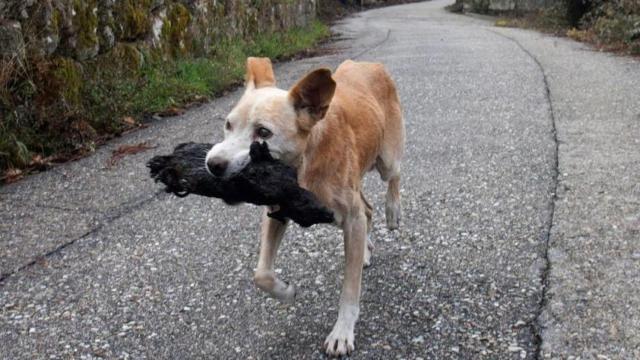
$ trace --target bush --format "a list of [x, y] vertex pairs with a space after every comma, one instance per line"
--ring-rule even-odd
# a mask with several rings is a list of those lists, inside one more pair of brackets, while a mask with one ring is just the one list
[[463, 13], [464, 11], [464, 4], [463, 0], [456, 0], [454, 3], [449, 5], [445, 7], [445, 9], [453, 13]]
[[[496, 23], [502, 26], [513, 26], [528, 27], [558, 34], [565, 34], [573, 39], [592, 43], [601, 48], [614, 51], [623, 51], [628, 53], [640, 55], [640, 1], [636, 0], [564, 0], [536, 12], [517, 17], [510, 17], [501, 19]], [[477, 2], [481, 0], [472, 0]]]
[[588, 13], [591, 8], [592, 0], [566, 0], [566, 17], [568, 22], [570, 26], [574, 27], [578, 27], [582, 18]]
[[591, 11], [581, 18], [582, 27], [593, 32], [599, 43], [604, 46], [623, 49], [628, 49], [631, 53], [640, 54], [640, 1], [634, 0], [614, 0], [610, 1], [598, 0], [594, 0]]

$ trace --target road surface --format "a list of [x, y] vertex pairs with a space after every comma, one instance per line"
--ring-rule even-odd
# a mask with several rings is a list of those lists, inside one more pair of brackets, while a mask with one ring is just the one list
[[[383, 225], [384, 185], [372, 174], [366, 178], [366, 190], [375, 208], [373, 266], [365, 271], [360, 320], [356, 328], [356, 359], [512, 359], [563, 358], [640, 359], [640, 63], [633, 59], [594, 51], [585, 45], [528, 31], [493, 27], [491, 20], [445, 13], [445, 0], [377, 9], [358, 14], [334, 26], [343, 35], [325, 55], [276, 65], [279, 86], [288, 87], [310, 69], [321, 66], [335, 67], [347, 58], [383, 62], [397, 83], [408, 127], [402, 189], [404, 218], [400, 231], [388, 232]], [[228, 207], [217, 201], [194, 197], [179, 199], [163, 193], [148, 177], [144, 163], [153, 155], [170, 152], [173, 146], [184, 141], [220, 141], [224, 117], [242, 92], [238, 90], [181, 116], [157, 121], [152, 126], [112, 142], [92, 156], [0, 188], [0, 358], [160, 358], [323, 359], [322, 344], [335, 321], [343, 262], [340, 231], [327, 226], [289, 229], [276, 264], [281, 277], [296, 284], [301, 293], [295, 305], [282, 305], [256, 290], [251, 282], [258, 251], [259, 208], [249, 206]], [[111, 169], [105, 166], [113, 148], [145, 141], [158, 146], [152, 150], [127, 157]]]

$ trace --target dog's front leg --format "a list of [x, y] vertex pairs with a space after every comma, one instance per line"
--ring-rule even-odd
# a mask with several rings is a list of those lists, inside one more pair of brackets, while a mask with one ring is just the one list
[[340, 300], [338, 318], [331, 332], [325, 341], [325, 347], [327, 354], [337, 356], [346, 355], [350, 353], [354, 350], [354, 327], [359, 315], [359, 304], [363, 263], [366, 241], [366, 232], [367, 222], [364, 209], [361, 205], [351, 213], [345, 220], [343, 227], [344, 235], [345, 257], [345, 271], [342, 290]]
[[260, 250], [258, 263], [256, 271], [254, 275], [254, 282], [258, 288], [266, 292], [271, 296], [283, 302], [292, 302], [295, 298], [296, 290], [294, 286], [278, 279], [273, 268], [279, 245], [282, 239], [288, 223], [283, 223], [268, 216], [269, 209], [265, 208], [262, 219]]

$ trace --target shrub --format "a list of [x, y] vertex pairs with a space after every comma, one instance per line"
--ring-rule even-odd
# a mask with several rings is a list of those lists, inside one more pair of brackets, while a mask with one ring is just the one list
[[574, 27], [578, 27], [582, 18], [588, 13], [591, 8], [592, 4], [592, 0], [565, 0], [566, 4], [566, 18], [570, 26]]

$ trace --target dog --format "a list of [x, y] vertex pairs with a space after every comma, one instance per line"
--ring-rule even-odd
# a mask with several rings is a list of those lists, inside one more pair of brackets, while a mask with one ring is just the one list
[[[336, 323], [324, 343], [325, 352], [332, 357], [346, 355], [354, 351], [354, 328], [359, 316], [359, 305], [363, 267], [369, 265], [374, 247], [370, 237], [372, 229], [372, 208], [362, 192], [362, 177], [370, 170], [377, 170], [387, 185], [385, 212], [387, 227], [393, 230], [399, 227], [401, 216], [400, 191], [400, 167], [404, 149], [405, 129], [400, 103], [394, 83], [382, 64], [346, 60], [333, 73], [324, 67], [310, 72], [288, 90], [278, 89], [271, 62], [268, 58], [249, 57], [246, 62], [245, 93], [225, 119], [224, 140], [211, 148], [206, 157], [206, 166], [213, 175], [223, 177], [236, 173], [250, 162], [249, 149], [253, 141], [267, 142], [272, 156], [297, 169], [299, 185], [311, 192], [334, 213], [334, 225], [343, 230], [345, 255], [344, 277]], [[254, 277], [255, 285], [271, 296], [285, 302], [293, 302], [296, 292], [295, 286], [279, 279], [274, 270], [275, 258], [287, 225], [267, 216], [269, 209], [265, 209], [262, 219], [259, 258]]]

